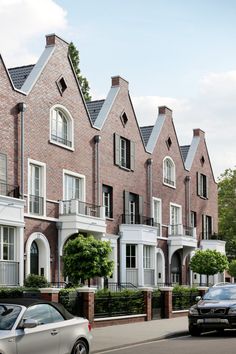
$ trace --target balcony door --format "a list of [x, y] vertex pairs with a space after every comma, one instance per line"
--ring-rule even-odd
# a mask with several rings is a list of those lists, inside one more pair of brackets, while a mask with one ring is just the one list
[[170, 208], [170, 217], [171, 231], [171, 235], [175, 236], [180, 234], [180, 230], [182, 225], [181, 226], [182, 222], [181, 211], [181, 207], [176, 205], [171, 205]]
[[32, 214], [43, 215], [43, 168], [42, 166], [31, 163], [30, 166], [30, 194], [29, 198], [30, 204], [30, 213]]

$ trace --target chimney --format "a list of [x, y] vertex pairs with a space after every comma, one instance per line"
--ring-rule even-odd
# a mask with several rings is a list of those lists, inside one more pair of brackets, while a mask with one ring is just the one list
[[172, 110], [165, 106], [161, 106], [159, 107], [158, 108], [159, 114], [162, 114], [170, 117], [171, 119], [172, 117]]
[[119, 76], [115, 76], [111, 78], [112, 80], [112, 87], [117, 87], [115, 86], [124, 87], [128, 89], [129, 83], [128, 81]]
[[56, 41], [56, 35], [54, 34], [48, 34], [50, 35], [46, 35], [46, 47], [50, 46], [54, 46]]
[[198, 128], [197, 129], [193, 129], [193, 136], [197, 137], [201, 137], [201, 135], [204, 139], [205, 135], [205, 132], [202, 130]]

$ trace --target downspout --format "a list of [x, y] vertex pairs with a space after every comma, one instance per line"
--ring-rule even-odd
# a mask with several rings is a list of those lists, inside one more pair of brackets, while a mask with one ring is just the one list
[[[99, 147], [99, 143], [101, 139], [101, 136], [97, 135], [95, 137], [94, 135], [95, 149], [95, 180], [96, 190], [95, 194], [96, 198], [96, 204], [97, 206], [101, 206], [100, 189], [100, 156]], [[100, 217], [102, 216], [100, 215], [99, 215]]]
[[152, 185], [153, 184], [152, 177], [152, 165], [153, 161], [151, 158], [147, 160], [147, 164], [148, 172], [147, 170], [148, 177], [147, 175], [148, 181], [148, 191], [149, 207], [149, 215], [150, 219], [153, 218], [153, 204], [152, 200], [153, 196]]
[[24, 102], [20, 102], [19, 104], [18, 102], [18, 110], [20, 114], [21, 118], [21, 158], [20, 156], [21, 164], [21, 169], [20, 186], [20, 193], [21, 199], [24, 199], [24, 113], [26, 109], [26, 105]]

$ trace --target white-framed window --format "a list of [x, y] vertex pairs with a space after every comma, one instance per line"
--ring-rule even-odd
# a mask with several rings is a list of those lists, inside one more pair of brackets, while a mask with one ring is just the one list
[[0, 226], [0, 260], [6, 260], [10, 261], [11, 260], [15, 260], [15, 247], [16, 249], [15, 240], [15, 228], [7, 226]]
[[135, 166], [135, 143], [132, 141], [124, 137], [122, 137], [115, 133], [114, 135], [115, 151], [114, 160], [115, 164], [125, 169], [133, 171]]
[[136, 268], [136, 261], [137, 263], [136, 257], [137, 259], [136, 252], [136, 245], [134, 244], [127, 244], [126, 247], [126, 268]]
[[162, 206], [161, 199], [155, 198], [153, 198], [153, 220], [154, 224], [153, 226], [157, 227], [158, 232], [158, 236], [161, 236], [161, 232], [162, 218]]
[[104, 185], [102, 186], [103, 198], [103, 205], [105, 208], [105, 217], [110, 218], [114, 217], [113, 216], [113, 188], [110, 186]]
[[69, 149], [73, 150], [74, 144], [74, 138], [73, 136], [74, 134], [73, 119], [68, 110], [64, 107], [60, 105], [55, 105], [57, 106], [52, 107], [50, 111], [50, 142]]
[[136, 204], [134, 200], [130, 200], [132, 201], [129, 201], [129, 212], [130, 220], [130, 224], [135, 224], [135, 208]]
[[200, 197], [204, 198], [208, 198], [208, 177], [205, 175], [201, 173], [197, 173], [197, 193]]
[[181, 235], [183, 231], [182, 230], [182, 207], [179, 205], [170, 203], [170, 231], [173, 236]]
[[63, 196], [64, 200], [68, 200], [77, 199], [83, 202], [85, 201], [85, 176], [68, 170], [63, 170]]
[[174, 161], [169, 157], [165, 157], [165, 158], [163, 161], [163, 183], [171, 187], [176, 187], [176, 174]]
[[29, 168], [28, 166], [29, 172], [28, 190], [29, 212], [31, 214], [40, 215], [44, 215], [45, 211], [46, 195], [46, 167], [45, 163], [29, 159]]
[[153, 247], [148, 245], [144, 245], [143, 250], [143, 265], [144, 269], [152, 269], [153, 267]]

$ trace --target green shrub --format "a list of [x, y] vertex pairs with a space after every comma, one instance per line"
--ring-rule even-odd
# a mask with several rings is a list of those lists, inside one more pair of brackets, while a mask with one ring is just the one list
[[20, 287], [16, 288], [6, 288], [2, 287], [4, 288], [0, 288], [0, 298], [16, 298], [23, 297], [23, 291], [24, 289]]
[[173, 310], [186, 310], [190, 307], [195, 303], [195, 299], [198, 294], [199, 296], [199, 293], [197, 289], [195, 288], [189, 288], [181, 286], [175, 286], [173, 290], [173, 295], [172, 299], [173, 305]]
[[28, 288], [44, 288], [49, 286], [49, 284], [44, 276], [37, 275], [33, 274], [29, 274], [31, 275], [28, 275], [24, 282], [24, 286]]

